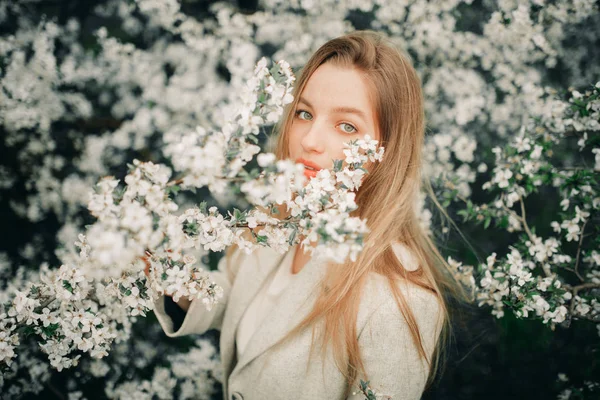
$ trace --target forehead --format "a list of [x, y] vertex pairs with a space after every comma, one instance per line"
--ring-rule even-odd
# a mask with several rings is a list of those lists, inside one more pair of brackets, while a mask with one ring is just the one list
[[318, 107], [330, 108], [339, 107], [349, 107], [356, 108], [362, 111], [371, 118], [373, 117], [373, 106], [371, 96], [371, 91], [366, 78], [357, 69], [337, 66], [331, 63], [325, 63], [318, 67], [310, 77], [301, 95], [301, 97], [309, 101], [313, 106]]

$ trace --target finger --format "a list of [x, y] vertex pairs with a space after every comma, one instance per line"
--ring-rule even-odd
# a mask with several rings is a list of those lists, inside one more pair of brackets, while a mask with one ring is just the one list
[[148, 258], [147, 256], [143, 256], [141, 257], [145, 264], [145, 269], [144, 271], [147, 276], [149, 276], [150, 272], [149, 271], [150, 267], [150, 263]]

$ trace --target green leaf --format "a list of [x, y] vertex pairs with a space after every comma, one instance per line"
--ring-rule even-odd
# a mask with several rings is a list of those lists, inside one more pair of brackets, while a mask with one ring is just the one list
[[68, 280], [63, 280], [62, 285], [63, 283], [63, 288], [64, 288], [70, 292], [71, 293], [73, 293], [74, 289], [73, 288], [69, 282]]
[[253, 168], [250, 172], [250, 174], [249, 174], [252, 179], [258, 178], [260, 175], [260, 170], [257, 168]]
[[33, 285], [32, 285], [30, 289], [30, 295], [35, 295], [39, 293], [39, 288], [37, 286]]
[[180, 191], [181, 187], [178, 185], [177, 185], [166, 186], [168, 187], [166, 189], [167, 193], [171, 193], [176, 194]]
[[288, 243], [291, 247], [293, 244], [294, 240], [296, 236], [297, 231], [295, 230], [293, 230], [288, 239]]
[[509, 217], [505, 215], [503, 216], [502, 216], [500, 220], [496, 221], [496, 226], [502, 229], [506, 228], [509, 224]]
[[22, 328], [22, 331], [21, 331], [25, 338], [33, 334], [35, 334], [35, 327], [33, 326], [24, 326], [26, 327]]
[[237, 222], [244, 223], [246, 219], [245, 214], [245, 213], [236, 208], [234, 208], [233, 213], [233, 218], [232, 222]]
[[334, 172], [338, 172], [342, 170], [343, 162], [343, 160], [333, 160], [333, 168]]
[[458, 215], [463, 216], [463, 222], [466, 222], [469, 216], [469, 214], [467, 210], [461, 210], [457, 211], [457, 213]]
[[57, 323], [52, 323], [54, 324], [49, 324], [46, 328], [42, 325], [40, 325], [40, 329], [45, 337], [50, 337], [54, 336], [60, 325]]
[[202, 201], [199, 205], [199, 209], [202, 214], [207, 214], [207, 203], [206, 201]]
[[258, 243], [262, 243], [267, 244], [267, 240], [268, 238], [267, 236], [257, 235], [256, 238]]

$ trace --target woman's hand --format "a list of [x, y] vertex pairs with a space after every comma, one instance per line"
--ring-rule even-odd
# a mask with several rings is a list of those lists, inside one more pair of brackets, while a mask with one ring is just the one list
[[[180, 299], [176, 302], [180, 308], [187, 312], [191, 303], [192, 302], [187, 299], [188, 298], [180, 297]], [[144, 262], [146, 266], [144, 272], [149, 279], [150, 276], [150, 262], [147, 254], [141, 257], [141, 258]], [[168, 295], [164, 294], [167, 296], [171, 297], [173, 297]]]
[[147, 255], [145, 255], [140, 258], [144, 261], [145, 265], [145, 269], [144, 271], [147, 277], [149, 278], [150, 276], [149, 270], [150, 266], [150, 263]]

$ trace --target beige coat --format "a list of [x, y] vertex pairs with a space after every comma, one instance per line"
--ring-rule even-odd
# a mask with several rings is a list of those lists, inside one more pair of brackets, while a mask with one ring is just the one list
[[[210, 273], [213, 280], [224, 289], [224, 298], [209, 312], [199, 300], [192, 302], [180, 329], [174, 333], [172, 321], [165, 311], [162, 297], [155, 301], [155, 313], [167, 336], [172, 337], [202, 333], [212, 328], [220, 330], [220, 349], [224, 375], [223, 390], [225, 399], [268, 400], [285, 399], [343, 399], [344, 378], [335, 366], [330, 349], [324, 365], [318, 353], [307, 369], [312, 329], [307, 329], [283, 345], [274, 347], [274, 343], [301, 320], [314, 304], [315, 297], [311, 292], [323, 276], [322, 262], [310, 260], [299, 273], [277, 307], [252, 336], [240, 360], [236, 360], [235, 335], [236, 329], [245, 310], [270, 272], [277, 267], [284, 256], [269, 248], [262, 248], [249, 255], [237, 251], [233, 256], [233, 279], [229, 279], [225, 265], [225, 256], [221, 259], [217, 270]], [[357, 319], [357, 329], [360, 347], [371, 387], [396, 399], [415, 400], [421, 397], [427, 377], [425, 362], [420, 359], [407, 325], [392, 296], [391, 291], [381, 275], [373, 273], [365, 288]], [[433, 294], [411, 284], [400, 286], [410, 305], [420, 328], [425, 348], [431, 354], [441, 328], [441, 305]], [[348, 398], [353, 400], [366, 398], [358, 394]]]

